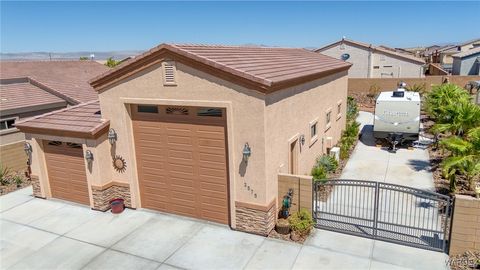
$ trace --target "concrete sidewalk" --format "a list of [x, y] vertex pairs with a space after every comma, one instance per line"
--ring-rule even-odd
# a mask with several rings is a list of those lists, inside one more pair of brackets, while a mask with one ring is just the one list
[[423, 250], [341, 234], [318, 230], [302, 245], [235, 231], [225, 226], [177, 216], [141, 210], [127, 210], [119, 215], [94, 211], [86, 207], [53, 200], [33, 199], [30, 187], [0, 197], [1, 212], [0, 217], [0, 269], [183, 269], [356, 269], [423, 269], [446, 269], [445, 262], [447, 258], [445, 254]]

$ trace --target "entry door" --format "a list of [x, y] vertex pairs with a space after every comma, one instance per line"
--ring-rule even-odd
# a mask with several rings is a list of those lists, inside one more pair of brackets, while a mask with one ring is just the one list
[[188, 107], [145, 105], [132, 105], [132, 112], [135, 147], [140, 191], [141, 207], [228, 224], [229, 219], [226, 142], [226, 119], [224, 109]]
[[298, 174], [298, 139], [295, 140], [295, 141], [290, 144], [290, 159], [289, 163], [290, 163], [289, 169], [289, 173], [292, 174]]
[[44, 143], [45, 156], [51, 193], [52, 197], [65, 200], [87, 205], [90, 204], [85, 164], [83, 154], [82, 145], [73, 143], [68, 143], [56, 141], [49, 141]]

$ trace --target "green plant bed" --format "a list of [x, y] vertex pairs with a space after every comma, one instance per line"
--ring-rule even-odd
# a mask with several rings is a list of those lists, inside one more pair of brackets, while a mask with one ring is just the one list
[[304, 237], [308, 236], [312, 229], [315, 223], [310, 212], [306, 209], [302, 209], [290, 216], [288, 219], [292, 233], [298, 234], [300, 237]]

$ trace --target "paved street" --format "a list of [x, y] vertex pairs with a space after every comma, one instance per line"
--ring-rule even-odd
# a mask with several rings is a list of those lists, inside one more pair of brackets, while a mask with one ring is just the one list
[[0, 221], [0, 244], [1, 254], [0, 263], [1, 269], [180, 269], [360, 269], [422, 269], [445, 269], [446, 256], [441, 253], [428, 251], [357, 237], [317, 230], [307, 241], [305, 246], [231, 230], [228, 227], [187, 218], [141, 210], [127, 210], [119, 215], [94, 211], [82, 206], [51, 200], [36, 199], [31, 196], [31, 187], [0, 197], [1, 210]]

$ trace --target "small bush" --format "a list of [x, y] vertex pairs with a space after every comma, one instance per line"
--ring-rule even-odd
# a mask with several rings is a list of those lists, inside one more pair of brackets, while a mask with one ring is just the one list
[[11, 172], [10, 168], [2, 164], [0, 164], [0, 184], [3, 185], [8, 185], [10, 182]]
[[324, 167], [322, 166], [314, 166], [312, 169], [311, 174], [315, 182], [321, 181], [322, 182], [327, 180], [327, 173]]
[[414, 84], [411, 86], [407, 86], [405, 89], [405, 90], [415, 92], [417, 92], [422, 95], [426, 92], [426, 85], [425, 83], [422, 83], [418, 84]]
[[20, 187], [23, 184], [24, 180], [24, 179], [21, 175], [17, 174], [11, 177], [11, 183], [14, 183], [18, 186], [16, 187]]
[[302, 208], [302, 209], [288, 218], [290, 225], [291, 229], [296, 232], [303, 236], [308, 235], [313, 227], [315, 223], [310, 212], [307, 210]]
[[349, 96], [347, 99], [347, 121], [351, 121], [355, 120], [358, 115], [358, 105], [355, 99], [354, 98]]
[[371, 85], [368, 91], [367, 96], [367, 97], [374, 98], [380, 91], [380, 87], [378, 85], [374, 84], [372, 85]]
[[337, 160], [333, 157], [328, 155], [322, 155], [321, 157], [317, 158], [316, 162], [316, 166], [319, 167], [323, 167], [327, 173], [333, 172], [338, 168], [338, 164]]

